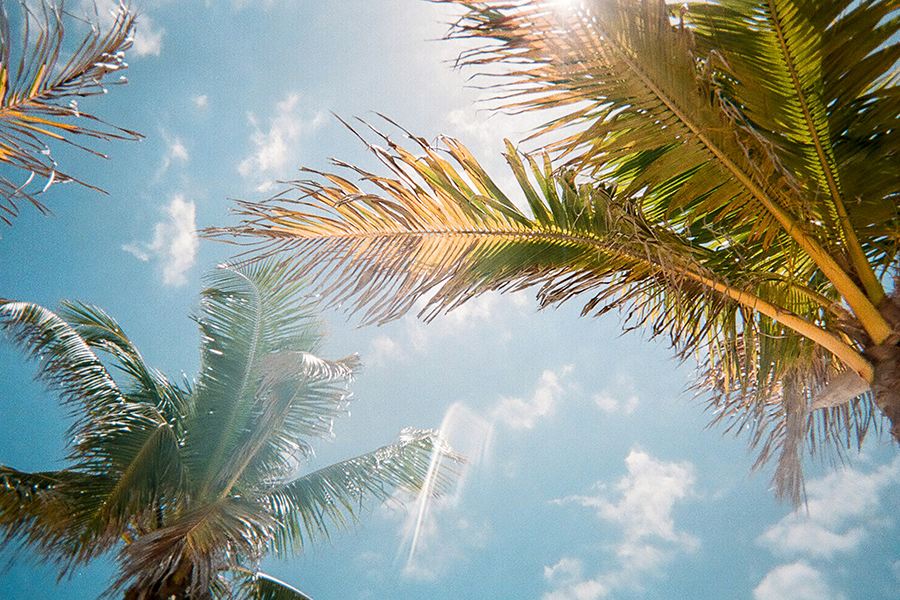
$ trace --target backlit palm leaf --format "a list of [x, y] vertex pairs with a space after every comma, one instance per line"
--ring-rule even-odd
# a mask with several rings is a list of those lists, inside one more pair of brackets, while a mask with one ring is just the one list
[[[444, 448], [434, 432], [404, 431], [398, 443], [298, 478], [298, 469], [314, 438], [330, 435], [332, 419], [346, 412], [347, 384], [360, 363], [356, 355], [331, 362], [310, 352], [321, 344], [322, 334], [283, 268], [262, 262], [241, 270], [222, 268], [210, 278], [198, 320], [202, 337], [202, 371], [195, 385], [176, 386], [158, 371], [149, 367], [119, 325], [103, 311], [87, 304], [67, 303], [60, 315], [33, 304], [0, 300], [0, 327], [31, 356], [40, 361], [39, 376], [70, 405], [77, 421], [66, 470], [31, 474], [0, 466], [0, 523], [5, 543], [17, 541], [60, 565], [62, 572], [117, 549], [121, 571], [109, 592], [123, 592], [125, 598], [230, 597], [233, 571], [246, 572], [241, 563], [255, 564], [271, 548], [298, 550], [312, 537], [326, 532], [326, 523], [344, 527], [369, 500], [382, 501], [396, 491], [437, 493], [449, 479], [446, 462], [462, 460]], [[304, 595], [266, 576], [256, 576], [242, 591], [251, 598], [305, 599]], [[115, 380], [105, 363], [117, 367]]]
[[[856, 87], [857, 96], [834, 110], [823, 77], [825, 55], [847, 38], [841, 26], [860, 12], [889, 14], [891, 3], [866, 3], [865, 9], [850, 11], [851, 2], [835, 3], [824, 12], [843, 18], [822, 22], [820, 3], [797, 1], [687, 4], [681, 12], [682, 24], [673, 26], [669, 7], [663, 2], [625, 0], [581, 3], [571, 10], [552, 2], [464, 4], [469, 11], [459, 22], [455, 36], [495, 40], [463, 56], [464, 63], [509, 65], [512, 82], [500, 87], [501, 105], [513, 111], [573, 107], [543, 130], [566, 127], [566, 138], [550, 147], [560, 149], [581, 172], [637, 191], [672, 181], [675, 194], [644, 209], [677, 229], [711, 223], [726, 232], [749, 232], [747, 243], [790, 243], [778, 251], [791, 255], [804, 254], [839, 293], [878, 344], [890, 335], [892, 326], [875, 308], [885, 295], [869, 261], [886, 268], [896, 254], [897, 211], [895, 179], [866, 198], [878, 204], [882, 218], [875, 238], [861, 241], [847, 213], [850, 202], [857, 203], [856, 191], [840, 187], [838, 147], [845, 163], [862, 149], [842, 138], [852, 123], [875, 107], [883, 120], [872, 132], [876, 145], [891, 150], [883, 135], [897, 127], [895, 88], [886, 87], [893, 51], [885, 53], [872, 66], [883, 70]], [[898, 29], [894, 18], [883, 25], [876, 37], [883, 40]], [[846, 79], [859, 80], [857, 68]]]
[[[52, 150], [63, 142], [99, 156], [104, 156], [88, 145], [98, 140], [138, 139], [140, 134], [110, 125], [78, 107], [78, 99], [107, 92], [105, 84], [125, 82], [121, 72], [126, 66], [123, 53], [131, 46], [134, 29], [134, 13], [123, 3], [111, 28], [104, 33], [94, 24], [85, 22], [68, 12], [56, 0], [41, 0], [37, 3], [20, 2], [22, 14], [12, 19], [5, 3], [0, 11], [0, 163], [12, 168], [0, 175], [0, 218], [9, 225], [19, 210], [18, 199], [26, 199], [43, 211], [47, 211], [28, 186], [34, 177], [42, 181], [43, 191], [54, 182], [73, 181], [89, 187], [93, 186], [60, 169], [52, 157]], [[69, 40], [67, 30], [89, 29], [79, 43]]]
[[338, 530], [346, 528], [350, 519], [354, 519], [367, 502], [385, 500], [398, 490], [413, 494], [423, 492], [432, 495], [442, 492], [451, 480], [444, 463], [464, 460], [447, 448], [436, 432], [406, 429], [401, 432], [399, 442], [324, 468], [289, 482], [277, 485], [264, 492], [262, 499], [280, 525], [272, 538], [272, 544], [278, 553], [296, 551], [317, 538], [329, 536], [329, 526], [335, 526]]
[[[835, 331], [834, 292], [810, 274], [810, 263], [799, 260], [784, 262], [780, 247], [726, 243], [714, 229], [678, 230], [650, 220], [644, 207], [671, 198], [675, 190], [667, 183], [632, 196], [601, 185], [579, 183], [571, 172], [558, 173], [510, 149], [507, 158], [533, 216], [524, 214], [502, 193], [462, 145], [449, 139], [443, 152], [414, 137], [423, 155], [418, 157], [382, 136], [388, 149], [369, 145], [393, 177], [353, 169], [378, 195], [337, 174], [320, 173], [317, 179], [293, 182], [290, 189], [266, 202], [240, 204], [245, 224], [235, 229], [207, 232], [216, 235], [235, 234], [264, 256], [280, 255], [293, 269], [294, 278], [309, 278], [329, 301], [363, 311], [364, 322], [384, 322], [404, 314], [422, 296], [429, 299], [421, 314], [429, 318], [487, 290], [518, 290], [537, 285], [539, 301], [545, 305], [582, 297], [583, 313], [599, 314], [615, 308], [626, 312], [628, 326], [648, 326], [654, 335], [666, 335], [683, 354], [710, 353], [714, 366], [704, 389], [713, 392], [712, 405], [720, 419], [737, 427], [752, 426], [752, 444], [762, 443], [762, 461], [781, 452], [779, 480], [798, 483], [787, 467], [800, 465], [795, 447], [787, 443], [785, 398], [780, 381], [791, 373], [801, 381], [797, 393], [803, 396], [801, 437], [847, 445], [848, 427], [863, 437], [872, 417], [868, 399], [811, 414], [808, 407], [830, 379], [846, 369], [872, 369], [858, 347]], [[800, 488], [787, 485], [778, 491], [796, 498]]]

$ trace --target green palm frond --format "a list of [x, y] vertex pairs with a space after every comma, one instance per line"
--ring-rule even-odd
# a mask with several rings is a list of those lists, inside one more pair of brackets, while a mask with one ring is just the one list
[[[714, 224], [726, 231], [745, 232], [748, 244], [782, 245], [781, 253], [804, 255], [843, 298], [877, 344], [886, 340], [892, 327], [876, 307], [886, 295], [868, 260], [887, 265], [896, 254], [898, 225], [894, 184], [880, 190], [879, 207], [883, 217], [873, 239], [859, 239], [847, 207], [857, 199], [843, 194], [839, 177], [846, 148], [839, 159], [840, 131], [835, 132], [829, 95], [823, 91], [821, 36], [809, 22], [818, 4], [799, 1], [687, 4], [679, 24], [672, 24], [674, 8], [662, 2], [617, 1], [580, 3], [568, 9], [553, 2], [459, 2], [468, 11], [457, 24], [454, 37], [473, 38], [481, 45], [461, 57], [461, 62], [484, 69], [486, 64], [506, 67], [510, 79], [498, 86], [499, 107], [514, 111], [559, 108], [564, 114], [546, 125], [542, 132], [562, 131], [563, 139], [549, 145], [592, 180], [615, 183], [628, 194], [668, 185], [674, 190], [660, 203], [649, 196], [645, 214], [655, 213], [667, 226], [679, 229]], [[888, 109], [892, 89], [877, 75], [877, 104]], [[880, 112], [884, 133], [897, 126], [896, 113]], [[756, 118], [768, 106], [781, 103], [783, 116]], [[732, 51], [756, 68], [740, 70], [729, 63]], [[800, 94], [788, 103], [770, 91]], [[698, 26], [693, 13], [712, 15]], [[767, 80], [764, 75], [770, 67], [778, 72]], [[884, 68], [890, 56], [881, 56], [879, 65]], [[871, 113], [861, 106], [855, 109], [860, 115]]]
[[[507, 198], [461, 144], [445, 138], [443, 151], [413, 137], [423, 155], [417, 156], [383, 136], [387, 149], [369, 145], [393, 177], [352, 169], [378, 195], [335, 173], [315, 173], [318, 179], [293, 182], [287, 191], [263, 203], [241, 203], [244, 222], [238, 228], [208, 231], [207, 235], [235, 235], [260, 256], [280, 256], [296, 278], [308, 279], [329, 302], [363, 312], [363, 321], [380, 323], [403, 315], [421, 298], [429, 298], [420, 315], [429, 318], [488, 290], [518, 290], [535, 286], [542, 306], [582, 298], [584, 314], [598, 315], [616, 308], [626, 314], [626, 328], [646, 326], [653, 335], [664, 335], [684, 356], [712, 354], [715, 366], [704, 387], [719, 421], [756, 424], [751, 439], [766, 460], [786, 441], [783, 423], [788, 416], [779, 382], [789, 373], [806, 373], [801, 392], [812, 399], [830, 380], [847, 368], [872, 373], [858, 346], [837, 331], [836, 293], [801, 253], [787, 261], [783, 245], [748, 244], [749, 230], [721, 233], [714, 227], [669, 227], [648, 208], [672, 198], [675, 187], [668, 182], [635, 196], [602, 185], [579, 183], [573, 172], [558, 172], [508, 147], [507, 159], [532, 213], [526, 214]], [[862, 438], [872, 420], [871, 399], [859, 399], [849, 411], [845, 407], [814, 412], [800, 435], [814, 445], [851, 443], [838, 427], [818, 423], [850, 423]], [[797, 490], [784, 488], [793, 497]]]
[[258, 572], [247, 572], [240, 583], [240, 588], [249, 600], [312, 600], [310, 597], [284, 582], [264, 573]]
[[335, 361], [329, 361], [308, 353], [281, 351], [264, 357], [261, 366], [263, 372], [240, 446], [232, 451], [223, 470], [227, 475], [226, 494], [233, 486], [237, 494], [252, 493], [262, 485], [285, 479], [296, 467], [296, 460], [312, 455], [310, 440], [331, 435], [333, 419], [344, 415], [350, 394], [345, 387], [360, 364], [358, 358], [353, 356]]
[[98, 307], [78, 302], [64, 302], [60, 316], [71, 324], [89, 347], [109, 353], [116, 359], [115, 365], [131, 378], [133, 384], [125, 390], [129, 401], [148, 403], [158, 409], [170, 425], [177, 426], [181, 424], [180, 417], [188, 411], [189, 393], [166, 378], [161, 372], [146, 365], [142, 356], [115, 320]]
[[15, 541], [30, 546], [50, 558], [58, 558], [58, 553], [67, 554], [63, 542], [69, 535], [68, 529], [72, 521], [73, 503], [76, 498], [75, 492], [85, 481], [78, 473], [65, 472], [26, 473], [4, 466], [0, 466], [0, 523], [4, 531], [3, 544]]
[[462, 457], [452, 452], [440, 438], [437, 432], [404, 429], [396, 443], [316, 471], [293, 481], [275, 486], [262, 496], [262, 501], [279, 524], [271, 541], [277, 552], [282, 553], [299, 550], [319, 537], [328, 537], [330, 526], [340, 530], [346, 528], [368, 502], [386, 500], [395, 492], [438, 494], [450, 483], [451, 471], [448, 464], [465, 461]]
[[[211, 285], [203, 292], [202, 313], [198, 320], [203, 338], [202, 370], [194, 394], [194, 409], [186, 421], [185, 455], [191, 471], [201, 484], [200, 495], [226, 493], [236, 475], [226, 467], [236, 455], [252, 459], [246, 452], [248, 447], [257, 447], [258, 439], [247, 431], [254, 431], [255, 424], [285, 418], [284, 411], [298, 410], [298, 400], [306, 390], [312, 392], [304, 409], [309, 411], [304, 434], [327, 434], [330, 430], [330, 418], [342, 413], [344, 395], [338, 383], [327, 379], [317, 388], [308, 375], [326, 364], [301, 357], [320, 344], [322, 335], [313, 321], [308, 304], [303, 302], [297, 282], [285, 282], [282, 271], [269, 264], [258, 264], [244, 270], [218, 269], [210, 278]], [[330, 367], [342, 373], [354, 365], [349, 358], [343, 365]], [[276, 413], [265, 416], [272, 409]]]
[[[111, 28], [103, 33], [95, 24], [82, 22], [55, 0], [41, 0], [36, 4], [21, 2], [21, 19], [11, 19], [5, 4], [0, 11], [0, 163], [10, 166], [14, 173], [0, 174], [0, 219], [9, 224], [19, 211], [18, 198], [26, 199], [43, 212], [47, 210], [28, 188], [33, 177], [44, 179], [43, 191], [54, 182], [72, 181], [90, 187], [94, 187], [61, 170], [51, 156], [51, 145], [65, 143], [99, 156], [104, 156], [86, 144], [101, 140], [140, 139], [140, 135], [129, 130], [109, 125], [97, 117], [80, 109], [77, 102], [80, 98], [106, 93], [108, 84], [125, 82], [121, 72], [126, 66], [123, 53], [131, 46], [135, 15], [124, 3]], [[73, 44], [66, 33], [70, 29], [89, 29], [80, 42]], [[118, 77], [118, 81], [110, 82], [111, 77]]]
[[103, 364], [74, 328], [52, 311], [31, 303], [0, 300], [0, 325], [29, 356], [39, 362], [38, 378], [59, 393], [64, 402], [80, 406], [84, 412], [81, 425], [85, 425], [93, 418], [102, 416], [124, 401], [121, 391]]

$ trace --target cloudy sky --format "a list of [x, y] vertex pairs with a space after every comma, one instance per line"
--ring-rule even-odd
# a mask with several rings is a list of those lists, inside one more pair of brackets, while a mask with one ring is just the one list
[[[370, 509], [357, 526], [296, 558], [274, 561], [264, 567], [319, 600], [457, 598], [584, 600], [631, 598], [830, 600], [895, 598], [900, 579], [899, 528], [900, 457], [885, 438], [873, 438], [845, 464], [807, 464], [807, 505], [797, 512], [774, 501], [768, 487], [771, 470], [754, 473], [745, 442], [706, 428], [710, 415], [687, 391], [695, 364], [677, 364], [666, 347], [637, 332], [622, 336], [617, 315], [592, 320], [579, 318], [576, 306], [537, 312], [532, 295], [484, 295], [428, 325], [409, 317], [380, 328], [358, 328], [341, 313], [325, 313], [333, 333], [327, 353], [334, 358], [358, 351], [367, 367], [355, 383], [352, 416], [335, 426], [335, 440], [319, 443], [312, 468], [391, 442], [403, 427], [443, 427], [447, 438], [471, 460], [452, 493], [425, 506], [412, 499]], [[375, 119], [379, 111], [429, 140], [442, 133], [461, 139], [504, 184], [511, 181], [500, 156], [503, 137], [522, 140], [534, 121], [490, 115], [475, 105], [479, 92], [450, 63], [461, 47], [440, 40], [454, 14], [448, 7], [414, 0], [258, 1], [236, 0], [144, 0], [127, 76], [130, 82], [85, 105], [110, 121], [146, 135], [142, 142], [103, 145], [107, 161], [52, 148], [61, 165], [107, 190], [108, 195], [56, 184], [43, 196], [52, 218], [26, 207], [13, 226], [0, 228], [0, 295], [56, 307], [62, 299], [80, 299], [103, 307], [117, 318], [150, 362], [174, 378], [198, 369], [198, 334], [189, 316], [195, 310], [202, 274], [236, 252], [233, 247], [196, 238], [195, 229], [235, 222], [228, 212], [231, 198], [261, 200], [279, 191], [278, 180], [295, 177], [300, 166], [325, 168], [330, 157], [373, 166], [360, 144], [334, 117]], [[0, 462], [22, 469], [58, 469], [65, 451], [66, 412], [32, 380], [34, 367], [0, 339]], [[54, 569], [22, 554], [0, 574], [0, 598], [91, 600], [106, 588], [112, 564], [94, 564], [57, 584]], [[98, 0], [101, 19], [114, 3]], [[89, 5], [70, 1], [74, 13]]]

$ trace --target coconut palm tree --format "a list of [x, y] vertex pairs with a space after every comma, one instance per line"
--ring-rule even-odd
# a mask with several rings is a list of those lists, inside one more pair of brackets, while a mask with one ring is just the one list
[[67, 468], [34, 474], [0, 466], [0, 523], [6, 542], [17, 541], [60, 565], [62, 573], [103, 554], [118, 552], [119, 574], [110, 591], [120, 590], [126, 600], [191, 599], [237, 597], [276, 600], [307, 599], [306, 595], [256, 570], [260, 559], [269, 550], [285, 556], [350, 523], [367, 500], [385, 500], [398, 491], [435, 493], [450, 477], [440, 461], [446, 457], [435, 431], [404, 430], [396, 443], [310, 473], [300, 474], [312, 440], [331, 435], [332, 420], [345, 412], [349, 396], [345, 386], [360, 362], [355, 355], [332, 362], [314, 355], [323, 338], [307, 306], [297, 300], [298, 284], [284, 284], [281, 272], [266, 263], [239, 270], [223, 268], [213, 273], [202, 297], [200, 316], [202, 366], [196, 382], [175, 383], [148, 365], [117, 323], [102, 310], [85, 304], [67, 303], [59, 314], [28, 302], [0, 302], [0, 325], [39, 365], [39, 377], [57, 392], [75, 416]]
[[[8, 168], [0, 174], [0, 219], [8, 225], [19, 212], [19, 200], [25, 199], [43, 212], [49, 212], [37, 196], [55, 182], [75, 182], [93, 189], [97, 188], [61, 170], [52, 156], [51, 146], [58, 148], [64, 143], [98, 156], [104, 155], [87, 145], [99, 140], [140, 139], [140, 134], [110, 125], [79, 106], [79, 99], [106, 93], [108, 85], [124, 83], [125, 51], [131, 47], [135, 26], [135, 14], [125, 3], [121, 4], [111, 27], [105, 32], [96, 24], [69, 12], [57, 0], [41, 0], [37, 3], [20, 2], [21, 14], [12, 19], [6, 5], [0, 6], [0, 163]], [[82, 30], [80, 41], [70, 40], [66, 29]], [[34, 193], [30, 188], [35, 177], [43, 181], [42, 188]]]
[[207, 232], [256, 245], [252, 256], [286, 253], [298, 277], [309, 277], [334, 300], [364, 310], [365, 321], [381, 322], [403, 315], [421, 296], [427, 296], [426, 318], [485, 291], [535, 287], [542, 306], [581, 297], [586, 315], [621, 309], [628, 324], [668, 337], [682, 356], [697, 355], [705, 368], [698, 381], [715, 417], [732, 431], [747, 431], [760, 450], [758, 465], [776, 458], [775, 491], [798, 502], [802, 488], [800, 457], [830, 441], [838, 450], [859, 445], [880, 413], [900, 441], [900, 287], [885, 280], [896, 267], [900, 234], [900, 91], [897, 74], [900, 21], [896, 3], [885, 0], [741, 0], [670, 5], [661, 0], [509, 1], [468, 2], [447, 0], [466, 9], [449, 34], [474, 43], [460, 61], [489, 75], [496, 109], [517, 112], [551, 110], [548, 122], [535, 133], [541, 150], [527, 157], [508, 145], [506, 157], [519, 183], [522, 209], [492, 181], [461, 143], [445, 138], [437, 148], [412, 135], [413, 151], [376, 132], [380, 146], [370, 145], [389, 173], [372, 173], [337, 162], [364, 181], [356, 183], [339, 173], [314, 173], [268, 201], [240, 203], [244, 221], [237, 227]]

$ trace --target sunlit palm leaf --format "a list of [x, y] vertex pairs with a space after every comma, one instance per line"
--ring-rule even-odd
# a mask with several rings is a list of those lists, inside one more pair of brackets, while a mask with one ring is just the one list
[[[564, 139], [550, 146], [561, 150], [575, 166], [595, 180], [616, 182], [627, 193], [671, 184], [674, 192], [659, 203], [651, 195], [643, 212], [677, 229], [713, 224], [723, 231], [744, 233], [748, 244], [779, 245], [781, 253], [806, 256], [842, 297], [878, 344], [891, 334], [891, 324], [875, 308], [886, 295], [868, 260], [886, 266], [897, 252], [897, 242], [888, 232], [898, 229], [894, 186], [880, 190], [879, 213], [888, 220], [872, 231], [876, 239], [859, 239], [846, 210], [850, 200], [840, 195], [838, 147], [842, 142], [829, 119], [843, 109], [826, 113], [830, 95], [822, 91], [821, 37], [808, 21], [821, 20], [816, 3], [797, 2], [688, 4], [681, 24], [674, 25], [667, 3], [622, 0], [580, 3], [568, 8], [555, 2], [458, 2], [467, 8], [453, 35], [480, 40], [481, 46], [462, 56], [464, 64], [506, 66], [512, 80], [499, 87], [500, 106], [513, 110], [565, 109], [564, 114], [543, 129], [566, 131]], [[756, 122], [752, 109], [782, 103], [784, 117]], [[874, 104], [887, 107], [892, 91], [878, 75]], [[727, 59], [732, 50], [758, 69], [736, 72]], [[896, 116], [884, 111], [877, 143], [898, 124]], [[706, 31], [691, 21], [693, 13], [708, 14], [708, 40], [695, 44]], [[762, 28], [775, 40], [758, 53]], [[786, 96], [799, 89], [802, 95], [784, 103], [770, 88]], [[770, 79], [764, 79], [769, 66], [778, 71]], [[889, 56], [879, 57], [880, 68], [888, 64]]]
[[402, 432], [397, 443], [354, 458], [331, 465], [288, 483], [279, 485], [265, 493], [263, 500], [279, 524], [271, 541], [279, 553], [296, 551], [318, 538], [328, 536], [330, 527], [345, 529], [350, 520], [356, 519], [359, 511], [369, 502], [386, 500], [396, 491], [433, 494], [443, 490], [450, 481], [446, 463], [459, 462], [464, 459], [447, 448], [436, 432], [407, 429]]
[[[43, 179], [43, 190], [54, 182], [72, 181], [94, 187], [59, 169], [51, 154], [54, 144], [66, 143], [100, 156], [99, 152], [85, 145], [96, 140], [138, 139], [140, 134], [109, 125], [78, 107], [78, 98], [105, 93], [110, 78], [117, 77], [116, 83], [125, 82], [120, 72], [127, 67], [123, 53], [131, 46], [134, 29], [134, 13], [123, 3], [111, 28], [103, 33], [96, 25], [83, 23], [54, 0], [41, 0], [37, 4], [21, 2], [22, 18], [11, 20], [5, 3], [0, 11], [0, 162], [13, 168], [14, 173], [0, 174], [0, 219], [9, 224], [19, 209], [17, 198], [25, 198], [41, 210], [46, 210], [29, 188], [32, 177]], [[66, 34], [68, 28], [89, 29], [79, 43], [73, 43]]]
[[258, 572], [250, 574], [246, 577], [242, 584], [242, 589], [249, 600], [312, 600], [310, 597], [291, 586], [271, 576]]
[[[203, 338], [203, 365], [194, 396], [194, 409], [186, 421], [185, 456], [202, 494], [225, 494], [237, 475], [226, 468], [232, 456], [243, 455], [246, 447], [256, 444], [255, 436], [247, 435], [261, 415], [280, 401], [290, 404], [304, 388], [315, 390], [303, 376], [302, 361], [296, 363], [297, 370], [291, 372], [276, 368], [275, 354], [314, 350], [320, 343], [321, 333], [312, 320], [309, 307], [302, 300], [297, 282], [284, 282], [282, 271], [263, 264], [245, 270], [219, 269], [210, 277], [211, 286], [203, 292], [202, 313], [198, 320]], [[330, 430], [330, 418], [342, 412], [343, 393], [333, 382], [327, 392], [312, 396], [305, 408], [310, 411], [303, 434], [327, 434]], [[272, 389], [277, 396], [273, 402], [268, 402]]]
[[[380, 192], [378, 196], [336, 174], [318, 174], [319, 179], [293, 182], [289, 190], [263, 203], [242, 203], [243, 226], [207, 233], [237, 235], [265, 256], [280, 255], [297, 278], [308, 278], [330, 302], [363, 311], [364, 322], [384, 322], [404, 314], [422, 297], [429, 298], [421, 314], [429, 318], [487, 290], [515, 290], [537, 285], [539, 300], [545, 305], [583, 297], [585, 315], [622, 309], [628, 327], [648, 326], [653, 335], [664, 335], [685, 354], [712, 352], [716, 375], [705, 378], [719, 421], [755, 424], [752, 444], [760, 443], [764, 459], [785, 442], [783, 422], [788, 416], [778, 382], [788, 373], [804, 372], [802, 394], [813, 398], [836, 372], [868, 365], [854, 345], [835, 333], [834, 293], [801, 258], [785, 262], [782, 247], [734, 244], [705, 228], [677, 232], [646, 218], [649, 200], [661, 203], [674, 193], [668, 183], [633, 197], [606, 187], [577, 183], [571, 173], [558, 173], [510, 149], [507, 158], [534, 217], [522, 213], [497, 187], [462, 145], [447, 139], [445, 153], [414, 137], [424, 155], [417, 157], [383, 137], [389, 149], [369, 146], [391, 172], [392, 178], [355, 169], [356, 173]], [[851, 423], [863, 436], [872, 416], [868, 398], [860, 407], [836, 417], [821, 410], [810, 421]], [[844, 445], [849, 443], [836, 427], [807, 427], [801, 432], [813, 442], [828, 440]], [[753, 353], [743, 352], [741, 344], [751, 344]], [[784, 492], [795, 497], [796, 488]]]

